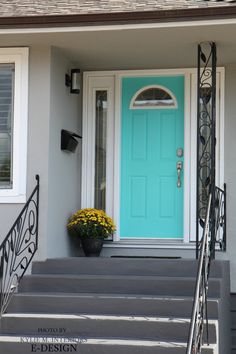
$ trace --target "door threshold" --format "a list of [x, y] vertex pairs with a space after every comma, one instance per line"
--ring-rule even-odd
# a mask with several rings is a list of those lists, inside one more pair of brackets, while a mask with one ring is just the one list
[[108, 248], [135, 248], [140, 249], [138, 248], [147, 249], [182, 249], [195, 250], [195, 242], [185, 242], [182, 240], [175, 240], [171, 239], [167, 240], [155, 239], [122, 239], [123, 240], [116, 241], [108, 240], [104, 241], [104, 243], [103, 247]]

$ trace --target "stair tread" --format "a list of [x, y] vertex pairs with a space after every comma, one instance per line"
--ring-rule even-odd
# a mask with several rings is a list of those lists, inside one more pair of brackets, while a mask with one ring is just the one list
[[[67, 336], [77, 336], [79, 335], [96, 337], [105, 336], [113, 338], [128, 338], [155, 339], [159, 338], [164, 340], [174, 340], [183, 341], [187, 340], [190, 322], [190, 318], [180, 318], [137, 316], [130, 316], [86, 315], [64, 314], [66, 315], [56, 314], [5, 314], [2, 318], [2, 324], [1, 328], [2, 334], [6, 333], [17, 334], [33, 334], [37, 333], [39, 328], [65, 328]], [[209, 320], [209, 337], [210, 343], [215, 343], [217, 337], [216, 335], [217, 321]], [[63, 336], [62, 332], [59, 336]]]
[[[187, 301], [185, 300], [193, 301], [193, 296], [183, 295], [172, 295], [174, 296], [168, 295], [144, 295], [140, 294], [118, 293], [120, 294], [114, 293], [91, 293], [87, 292], [83, 293], [83, 292], [79, 293], [65, 292], [50, 292], [48, 293], [39, 291], [35, 292], [23, 292], [15, 293], [13, 297], [25, 297], [29, 296], [36, 297], [38, 296], [43, 297], [61, 297], [84, 298], [99, 298], [103, 299], [105, 298], [114, 299], [112, 298], [121, 299], [131, 299], [150, 300], [169, 301], [173, 300], [180, 301]], [[214, 297], [209, 298], [209, 302], [218, 302], [220, 298]]]
[[[112, 346], [113, 349], [116, 346], [121, 346], [125, 349], [125, 346], [129, 346], [152, 347], [175, 348], [187, 348], [187, 342], [177, 341], [167, 341], [160, 338], [156, 338], [155, 340], [151, 339], [129, 338], [122, 338], [92, 337], [83, 337], [78, 339], [77, 337], [79, 345], [85, 345]], [[26, 344], [22, 341], [22, 337], [18, 336], [7, 335], [0, 335], [0, 343], [9, 343]], [[34, 340], [38, 339], [41, 344], [40, 339], [42, 339], [42, 343], [53, 343], [53, 340], [62, 338], [62, 337], [42, 335], [32, 336], [27, 336], [27, 340], [30, 341], [30, 339]], [[203, 345], [202, 349], [211, 349], [216, 347], [213, 343], [208, 345]], [[66, 343], [73, 343], [75, 338], [73, 337], [71, 342], [69, 341], [69, 337], [66, 337]]]
[[[46, 274], [39, 274], [25, 275], [23, 279], [23, 280], [28, 278], [29, 279], [46, 278], [44, 279], [53, 278], [58, 279], [62, 278], [73, 279], [110, 279], [114, 280], [115, 279], [119, 280], [128, 279], [132, 279], [139, 280], [137, 279], [146, 280], [156, 280], [154, 279], [163, 280], [171, 280], [186, 281], [193, 280], [191, 281], [196, 281], [196, 277], [192, 276], [191, 277], [187, 276], [180, 277], [178, 276], [171, 276], [149, 275], [120, 275], [112, 274], [110, 275], [106, 274], [102, 275], [98, 274], [53, 274], [48, 273]], [[220, 282], [222, 278], [212, 278], [208, 281], [213, 282]]]
[[[170, 259], [126, 258], [116, 258], [100, 257], [92, 260], [88, 260], [87, 257], [73, 257], [71, 258], [65, 258], [51, 259], [41, 262], [33, 262], [32, 274], [60, 274], [110, 274], [119, 275], [137, 274], [144, 275], [149, 273], [156, 276], [161, 275], [169, 277], [172, 273], [176, 278], [190, 275], [196, 278], [197, 272], [197, 261], [192, 259]], [[212, 262], [211, 275], [212, 278], [221, 278], [223, 273], [222, 268], [222, 262]]]
[[[76, 256], [74, 257], [67, 257], [49, 258], [45, 259], [47, 260], [38, 261], [34, 261], [33, 264], [57, 263], [66, 262], [68, 263], [73, 262], [97, 263], [108, 262], [115, 264], [113, 263], [126, 262], [124, 263], [133, 262], [138, 262], [142, 263], [143, 262], [172, 263], [190, 263], [197, 264], [198, 260], [190, 258], [165, 258], [155, 257], [157, 258], [151, 257], [117, 257], [119, 256], [113, 257], [102, 257], [104, 256], [96, 257], [82, 257]], [[215, 259], [213, 260], [212, 261], [212, 265], [220, 265], [225, 261]], [[235, 295], [236, 297], [236, 292]]]
[[[63, 318], [74, 319], [87, 319], [106, 320], [131, 321], [129, 320], [135, 321], [139, 321], [160, 322], [164, 322], [189, 323], [190, 319], [181, 317], [149, 316], [138, 316], [132, 315], [134, 316], [114, 315], [94, 315], [85, 313], [83, 314], [63, 314], [57, 313], [59, 314], [49, 313], [44, 314], [34, 313], [15, 313], [6, 313], [2, 315], [2, 318], [46, 318], [65, 319]], [[209, 320], [209, 324], [210, 323], [215, 320]]]
[[[177, 346], [185, 347], [188, 345], [184, 342], [178, 341], [169, 341], [158, 339], [153, 339], [127, 338], [105, 337], [90, 337], [86, 336], [86, 337], [81, 338], [85, 340], [87, 344], [107, 344], [122, 343], [133, 344], [134, 340], [138, 345], [149, 345], [147, 344], [155, 345], [160, 346], [158, 345]], [[11, 342], [22, 342], [21, 337], [20, 335], [4, 335], [0, 334], [0, 342], [8, 342], [10, 338]], [[42, 335], [39, 334], [35, 335], [29, 335], [26, 337], [30, 339], [38, 338], [42, 338], [42, 339], [46, 338], [50, 343], [50, 339], [58, 338], [59, 339], [63, 337], [55, 335], [54, 335], [40, 334]], [[203, 345], [204, 348], [208, 347], [207, 345]], [[73, 336], [72, 339], [76, 339]], [[209, 346], [212, 347], [211, 343]], [[70, 338], [66, 336], [66, 338], [68, 338], [69, 339]]]

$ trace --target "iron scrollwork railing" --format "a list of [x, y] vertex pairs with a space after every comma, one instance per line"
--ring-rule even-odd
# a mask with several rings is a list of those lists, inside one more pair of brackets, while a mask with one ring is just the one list
[[226, 249], [226, 184], [224, 184], [224, 189], [218, 188], [220, 187], [215, 187], [215, 206], [214, 210], [215, 214], [215, 240], [216, 244], [218, 244], [220, 250], [225, 251]]
[[203, 342], [204, 326], [204, 322], [206, 319], [206, 330], [207, 342], [208, 340], [208, 328], [207, 305], [208, 279], [209, 278], [210, 266], [212, 256], [210, 248], [211, 242], [211, 233], [210, 218], [212, 202], [212, 193], [209, 197], [208, 204], [207, 213], [205, 221], [203, 236], [201, 241], [200, 254], [198, 265], [198, 270], [196, 283], [195, 290], [194, 302], [192, 312], [192, 316], [190, 326], [187, 349], [187, 354], [200, 354], [202, 348]]
[[0, 247], [0, 291], [1, 289], [0, 298], [0, 317], [5, 312], [12, 296], [16, 290], [20, 281], [27, 269], [38, 247], [38, 225], [39, 203], [39, 176], [36, 175], [37, 184], [21, 212], [2, 243]]
[[[212, 245], [219, 244], [219, 249], [226, 250], [226, 184], [224, 184], [224, 189], [220, 189], [219, 187], [215, 187], [211, 193], [208, 200], [207, 214], [205, 220], [201, 219], [201, 225], [203, 228], [203, 235], [200, 244], [200, 256], [198, 262], [198, 270], [195, 288], [194, 301], [190, 326], [189, 336], [188, 341], [187, 354], [200, 354], [202, 349], [204, 334], [204, 330], [205, 328], [207, 343], [208, 341], [208, 321], [207, 304], [208, 282], [210, 272], [211, 262], [213, 258]], [[214, 219], [214, 224], [212, 223], [212, 219]], [[212, 197], [214, 194], [214, 200]]]
[[[189, 334], [187, 349], [187, 354], [201, 354], [204, 337], [204, 329], [206, 332], [206, 338], [208, 343], [208, 323], [207, 304], [208, 282], [211, 264], [211, 260], [215, 258], [216, 243], [222, 251], [226, 249], [226, 184], [223, 189], [216, 187], [215, 175], [216, 157], [216, 45], [212, 42], [208, 43], [203, 43], [198, 46], [198, 99], [197, 114], [198, 118], [197, 129], [197, 188], [196, 243], [196, 258], [199, 259], [198, 264], [198, 270], [195, 288], [195, 292]], [[201, 237], [201, 228], [204, 234]]]
[[[211, 42], [209, 43], [203, 43], [198, 46], [198, 99], [197, 114], [198, 118], [197, 133], [197, 191], [196, 240], [196, 258], [198, 258], [201, 244], [200, 237], [202, 223], [206, 218], [208, 198], [209, 198], [210, 192], [215, 186], [215, 163], [216, 127], [216, 49], [216, 44]], [[213, 238], [212, 241], [211, 250], [213, 257], [214, 257], [215, 246]], [[211, 215], [211, 227], [214, 227], [215, 222], [214, 215]], [[215, 194], [212, 192], [212, 204], [214, 205]]]

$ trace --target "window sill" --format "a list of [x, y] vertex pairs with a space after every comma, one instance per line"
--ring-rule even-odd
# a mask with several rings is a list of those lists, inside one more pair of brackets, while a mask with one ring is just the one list
[[0, 194], [0, 204], [22, 204], [26, 202], [26, 195], [7, 196], [1, 196]]

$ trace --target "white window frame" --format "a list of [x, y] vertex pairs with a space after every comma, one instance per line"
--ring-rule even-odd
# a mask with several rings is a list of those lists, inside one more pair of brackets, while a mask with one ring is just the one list
[[12, 134], [13, 142], [12, 149], [12, 160], [13, 158], [12, 166], [13, 170], [12, 181], [12, 188], [8, 189], [0, 189], [0, 203], [26, 203], [26, 188], [27, 166], [27, 138], [28, 116], [28, 68], [29, 48], [0, 48], [0, 64], [15, 64], [14, 93], [13, 127]]
[[113, 140], [114, 132], [114, 77], [106, 76], [106, 75], [101, 78], [89, 77], [84, 76], [83, 107], [84, 107], [83, 120], [83, 142], [82, 165], [82, 198], [81, 202], [82, 208], [89, 207], [94, 207], [94, 197], [95, 175], [95, 147], [96, 111], [95, 107], [96, 95], [96, 91], [107, 91], [107, 100], [108, 104], [107, 111], [107, 140], [106, 163], [106, 212], [111, 216], [113, 216], [113, 204], [114, 176], [113, 172], [114, 168], [114, 144]]

